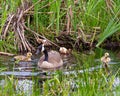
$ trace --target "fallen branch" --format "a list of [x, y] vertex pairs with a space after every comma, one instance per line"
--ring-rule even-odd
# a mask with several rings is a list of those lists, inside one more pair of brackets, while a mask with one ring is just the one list
[[0, 55], [5, 55], [10, 56], [14, 56], [16, 54], [13, 54], [5, 52], [0, 52]]
[[9, 27], [12, 20], [14, 16], [14, 13], [11, 17], [10, 15], [10, 19], [4, 31], [3, 38], [5, 38]]
[[38, 36], [46, 40], [57, 47], [60, 48], [60, 46], [49, 40], [45, 37], [39, 34], [27, 27], [28, 26], [23, 25], [25, 29], [31, 32], [37, 36]]
[[[25, 30], [27, 30], [31, 32], [33, 35], [34, 33], [34, 36], [39, 38], [39, 37], [46, 40], [48, 42], [47, 44], [51, 43], [52, 44], [58, 47], [61, 47], [59, 46], [46, 38], [40, 35], [34, 31], [29, 28], [25, 26], [26, 14], [30, 12], [28, 11], [31, 11], [35, 5], [41, 2], [43, 0], [39, 0], [34, 4], [32, 6], [31, 2], [27, 1], [29, 2], [23, 2], [21, 6], [18, 8], [17, 9], [15, 13], [10, 13], [12, 14], [8, 15], [7, 19], [2, 30], [2, 34], [3, 38], [1, 39], [6, 39], [11, 31], [13, 31], [15, 36], [14, 39], [15, 39], [15, 43], [17, 44], [19, 52], [35, 51], [35, 49], [33, 45], [28, 40], [25, 36]], [[37, 42], [37, 38], [35, 38], [36, 40]]]
[[[30, 10], [37, 2], [33, 5], [31, 6], [28, 4], [31, 2], [24, 2], [24, 3], [23, 7], [22, 4], [18, 9], [17, 7], [16, 13], [11, 13], [13, 14], [8, 15], [7, 19], [2, 30], [2, 34], [3, 38], [1, 39], [6, 39], [8, 37], [9, 33], [10, 31], [11, 33], [11, 29], [15, 34], [14, 33], [15, 37], [15, 41], [18, 46], [19, 53], [20, 52], [34, 51], [35, 49], [30, 43], [30, 41], [29, 43], [26, 37], [25, 39], [25, 33], [24, 35], [25, 31], [25, 28], [24, 30], [23, 24], [25, 24], [25, 15], [27, 15], [23, 12], [27, 11], [26, 12]], [[41, 0], [39, 0], [40, 3]], [[7, 34], [8, 32], [8, 35]]]

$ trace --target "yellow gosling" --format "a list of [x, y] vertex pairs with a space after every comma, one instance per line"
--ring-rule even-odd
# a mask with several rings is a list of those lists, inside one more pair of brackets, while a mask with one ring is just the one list
[[60, 47], [59, 52], [62, 54], [67, 54], [71, 53], [71, 49], [68, 49], [64, 47]]
[[102, 58], [101, 56], [101, 61], [105, 67], [108, 67], [108, 64], [111, 60], [109, 56], [109, 53], [106, 52]]
[[31, 61], [31, 58], [32, 54], [33, 53], [29, 52], [25, 55], [27, 56], [21, 55], [15, 56], [14, 59], [18, 61]]

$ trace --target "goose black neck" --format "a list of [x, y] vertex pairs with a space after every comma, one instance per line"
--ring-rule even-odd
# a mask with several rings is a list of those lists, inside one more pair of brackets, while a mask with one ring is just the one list
[[48, 53], [46, 49], [43, 51], [45, 55], [45, 57], [44, 61], [48, 61]]

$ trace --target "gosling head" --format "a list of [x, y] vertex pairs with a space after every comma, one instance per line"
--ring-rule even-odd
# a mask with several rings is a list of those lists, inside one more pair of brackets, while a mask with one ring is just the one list
[[105, 54], [105, 57], [109, 57], [109, 53], [107, 51]]
[[45, 50], [44, 45], [45, 44], [41, 44], [41, 45], [37, 47], [37, 50], [35, 54], [39, 54], [39, 53], [44, 51]]
[[27, 57], [31, 57], [32, 55], [31, 51], [30, 53], [29, 51], [27, 54]]
[[60, 47], [59, 52], [62, 54], [66, 54], [64, 55], [69, 54], [73, 51], [70, 49], [68, 49], [64, 47]]
[[59, 51], [61, 52], [59, 53], [66, 54], [67, 54], [68, 50], [64, 47], [60, 47]]

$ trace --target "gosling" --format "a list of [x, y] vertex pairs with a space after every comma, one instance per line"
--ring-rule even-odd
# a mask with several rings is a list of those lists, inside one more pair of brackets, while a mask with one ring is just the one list
[[108, 68], [108, 64], [111, 60], [109, 56], [109, 53], [106, 52], [102, 58], [101, 56], [101, 61], [106, 69], [107, 66]]
[[27, 56], [21, 55], [16, 56], [15, 55], [14, 60], [19, 61], [31, 61], [32, 54], [33, 53], [29, 52], [25, 55]]
[[64, 47], [60, 47], [59, 51], [60, 53], [65, 55], [70, 54], [72, 50], [70, 49], [68, 49]]

